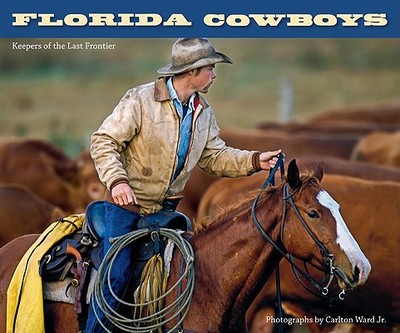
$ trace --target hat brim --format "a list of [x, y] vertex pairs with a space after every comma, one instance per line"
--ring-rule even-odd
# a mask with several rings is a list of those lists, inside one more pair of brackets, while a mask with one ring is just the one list
[[209, 57], [201, 59], [192, 64], [185, 64], [181, 66], [175, 66], [171, 63], [157, 70], [157, 72], [163, 76], [178, 74], [186, 72], [190, 70], [218, 63], [227, 63], [232, 64], [231, 58], [224, 54], [220, 52], [216, 52]]

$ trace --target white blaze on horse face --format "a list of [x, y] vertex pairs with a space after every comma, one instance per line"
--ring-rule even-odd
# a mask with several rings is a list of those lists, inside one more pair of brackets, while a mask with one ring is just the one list
[[343, 250], [346, 254], [353, 268], [357, 267], [359, 271], [359, 283], [362, 284], [366, 281], [368, 276], [371, 269], [370, 263], [361, 250], [358, 244], [350, 232], [345, 223], [344, 220], [339, 211], [340, 207], [338, 203], [324, 190], [321, 190], [317, 196], [317, 199], [320, 203], [322, 205], [330, 210], [335, 220], [336, 220], [337, 236], [336, 242]]

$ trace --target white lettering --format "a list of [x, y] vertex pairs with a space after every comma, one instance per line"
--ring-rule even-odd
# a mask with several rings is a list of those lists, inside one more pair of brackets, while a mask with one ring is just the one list
[[192, 24], [191, 22], [187, 20], [185, 16], [182, 14], [172, 14], [168, 19], [167, 21], [162, 24], [165, 26], [191, 26]]
[[63, 26], [63, 22], [62, 20], [58, 20], [52, 21], [52, 19], [56, 16], [53, 14], [39, 14], [41, 19], [38, 24], [38, 26]]
[[106, 14], [89, 14], [90, 19], [91, 17], [91, 21], [89, 24], [89, 26], [116, 26], [117, 24], [115, 21], [115, 15], [110, 13]]
[[223, 25], [225, 21], [225, 15], [223, 14], [208, 14], [204, 16], [203, 21], [207, 26], [211, 26], [218, 27]]
[[364, 25], [367, 26], [384, 26], [388, 24], [387, 17], [386, 19], [386, 14], [381, 13], [379, 14], [374, 14], [370, 13], [372, 14], [366, 14], [364, 17]]
[[[213, 27], [220, 27], [225, 25], [235, 27], [246, 27], [252, 24], [262, 27], [277, 27], [281, 25], [285, 25], [289, 27], [311, 27], [309, 26], [330, 27], [338, 25], [345, 27], [357, 27], [360, 23], [367, 27], [374, 26], [384, 26], [389, 24], [385, 13], [376, 13], [356, 14], [352, 13], [344, 14], [343, 13], [333, 14], [322, 13], [313, 15], [305, 13], [301, 14], [232, 14], [228, 15], [217, 13], [210, 13], [203, 16], [203, 23], [208, 26]], [[108, 13], [91, 13], [87, 14], [79, 13], [74, 13], [68, 14], [63, 17], [58, 17], [53, 13], [13, 13], [13, 26], [26, 26], [36, 23], [37, 26], [45, 27], [64, 26], [108, 26], [112, 27], [117, 26], [128, 26], [147, 27], [163, 25], [164, 26], [192, 26], [192, 22], [187, 19], [183, 13], [174, 13], [167, 17], [163, 17], [159, 14], [155, 13], [120, 13], [116, 14]]]
[[315, 16], [313, 20], [316, 25], [321, 26], [335, 26], [337, 23], [337, 17], [331, 14], [319, 14]]
[[286, 17], [286, 15], [282, 14], [277, 15], [259, 14], [249, 14], [249, 17], [253, 19], [259, 27], [260, 26], [269, 26], [267, 25], [274, 26], [278, 26], [280, 23], [282, 19]]
[[344, 26], [358, 26], [358, 24], [359, 23], [355, 22], [364, 16], [361, 14], [339, 14], [336, 16], [344, 21], [345, 22], [341, 25]]
[[229, 26], [247, 26], [250, 24], [250, 20], [248, 16], [240, 14], [235, 14], [237, 15], [230, 15], [228, 16], [226, 21]]
[[27, 26], [31, 19], [37, 19], [37, 14], [35, 13], [13, 13], [12, 15], [14, 19], [14, 20], [12, 23], [13, 26]]
[[288, 14], [287, 16], [289, 19], [289, 23], [288, 21], [287, 26], [313, 26], [312, 15], [308, 14]]

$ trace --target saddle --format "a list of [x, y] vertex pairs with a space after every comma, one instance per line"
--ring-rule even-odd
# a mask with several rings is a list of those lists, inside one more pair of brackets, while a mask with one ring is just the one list
[[[71, 270], [80, 257], [77, 253], [78, 252], [85, 261], [90, 262], [97, 270], [101, 262], [101, 255], [103, 247], [103, 240], [105, 233], [105, 216], [104, 201], [94, 201], [87, 206], [85, 212], [85, 220], [82, 229], [62, 239], [51, 248], [42, 259], [40, 263], [39, 272], [43, 279], [47, 281], [60, 281], [64, 280], [66, 276], [73, 274]], [[136, 229], [149, 229], [149, 232], [158, 230], [162, 228], [178, 229], [184, 231], [192, 231], [192, 225], [190, 219], [185, 215], [174, 210], [177, 204], [175, 200], [166, 200], [162, 210], [156, 213], [142, 216], [137, 223]], [[135, 260], [148, 260], [154, 253], [155, 250], [159, 250], [149, 235], [135, 245]]]
[[97, 270], [101, 262], [101, 256], [103, 247], [103, 243], [93, 235], [89, 229], [87, 218], [83, 224], [82, 229], [78, 230], [72, 234], [65, 237], [55, 244], [42, 258], [39, 265], [39, 273], [45, 281], [63, 281], [68, 276], [74, 275], [73, 274], [72, 270], [77, 261], [84, 260], [91, 263]]
[[[45, 281], [62, 281], [69, 275], [71, 275], [71, 270], [76, 261], [80, 258], [88, 256], [93, 265], [98, 268], [100, 261], [100, 248], [98, 247], [98, 243], [94, 243], [89, 236], [80, 229], [71, 235], [64, 238], [54, 245], [44, 256], [40, 262], [39, 269], [39, 273]], [[75, 250], [78, 251], [79, 255], [76, 254]]]

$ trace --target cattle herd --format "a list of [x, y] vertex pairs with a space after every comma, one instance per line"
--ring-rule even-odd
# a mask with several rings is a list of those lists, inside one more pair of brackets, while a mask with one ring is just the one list
[[[258, 127], [250, 130], [226, 128], [221, 131], [221, 136], [228, 145], [242, 149], [257, 150], [270, 150], [281, 148], [286, 154], [286, 163], [295, 158], [303, 173], [309, 171], [319, 162], [324, 162], [324, 176], [322, 184], [341, 206], [341, 211], [347, 225], [372, 265], [372, 271], [366, 284], [350, 293], [346, 299], [332, 305], [305, 290], [297, 281], [288, 264], [281, 262], [281, 285], [282, 305], [286, 321], [285, 332], [400, 332], [400, 260], [396, 257], [400, 250], [400, 105], [377, 105], [379, 106], [330, 111], [310, 119], [306, 122], [294, 121], [290, 123], [260, 123]], [[0, 247], [20, 235], [42, 232], [52, 221], [69, 214], [84, 212], [86, 206], [92, 201], [102, 199], [105, 190], [98, 178], [88, 151], [84, 151], [75, 158], [68, 157], [59, 149], [47, 142], [35, 139], [11, 138], [1, 138], [0, 146]], [[215, 216], [222, 213], [242, 196], [257, 192], [267, 175], [264, 171], [249, 177], [230, 179], [211, 176], [198, 169], [194, 169], [178, 209], [193, 220], [195, 228], [201, 228], [212, 222]], [[247, 312], [246, 324], [249, 332], [255, 333], [273, 332], [277, 308], [274, 281], [266, 281], [265, 286]]]

